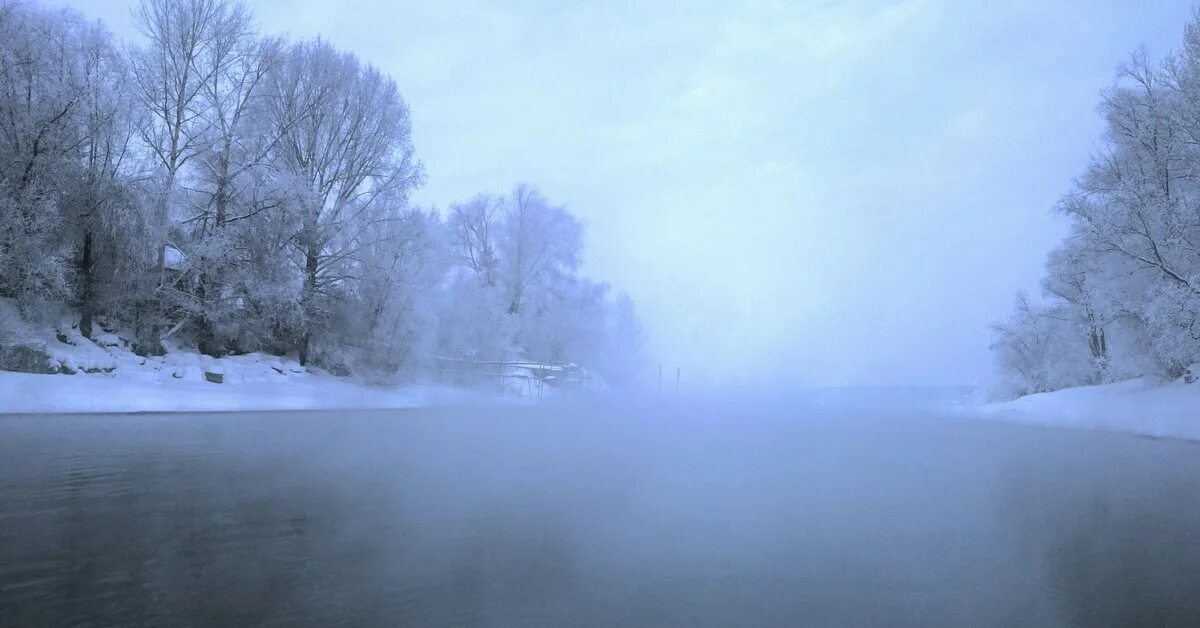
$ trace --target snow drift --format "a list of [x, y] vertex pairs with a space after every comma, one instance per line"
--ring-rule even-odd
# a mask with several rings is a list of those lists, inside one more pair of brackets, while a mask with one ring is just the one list
[[[987, 404], [968, 409], [968, 413], [980, 417], [1051, 426], [1107, 430], [1148, 436], [1177, 438], [1200, 441], [1200, 384], [1189, 376], [1167, 384], [1160, 384], [1144, 378], [1103, 385], [1071, 388], [1023, 397], [1007, 402]], [[1200, 373], [1200, 366], [1193, 366], [1190, 372]]]

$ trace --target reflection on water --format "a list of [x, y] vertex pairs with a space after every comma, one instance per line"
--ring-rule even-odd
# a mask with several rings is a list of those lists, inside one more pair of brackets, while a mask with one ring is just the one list
[[[1097, 434], [1093, 444], [1056, 458], [1040, 457], [1023, 460], [1028, 469], [1011, 477], [1012, 515], [1016, 528], [1041, 555], [1048, 585], [1068, 624], [1082, 626], [1200, 626], [1200, 481], [1196, 469], [1200, 446]], [[1035, 482], [1050, 482], [1056, 504], [1051, 508], [1020, 508], [1022, 502], [1038, 492]], [[1069, 432], [1055, 434], [1062, 440], [1069, 440]]]
[[1200, 625], [1200, 446], [1122, 436], [897, 416], [857, 408], [853, 417], [824, 405], [809, 407], [738, 409], [712, 407], [669, 416], [657, 411], [541, 409], [165, 416], [0, 418], [0, 626], [85, 625], [908, 625], [915, 626]]

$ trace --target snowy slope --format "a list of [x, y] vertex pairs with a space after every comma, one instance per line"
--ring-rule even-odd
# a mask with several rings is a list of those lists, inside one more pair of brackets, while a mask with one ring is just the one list
[[303, 375], [284, 380], [256, 381], [215, 384], [203, 381], [146, 378], [88, 374], [68, 375], [46, 375], [0, 372], [0, 413], [97, 412], [144, 412], [366, 408], [403, 408], [471, 401], [474, 397], [469, 393], [459, 390], [426, 386], [389, 389], [371, 387], [323, 375]]
[[1011, 401], [968, 408], [966, 413], [979, 417], [1053, 426], [1109, 430], [1151, 436], [1200, 440], [1200, 383], [1187, 384], [1182, 381], [1162, 384], [1136, 379], [1106, 385], [1072, 388], [1024, 397]]
[[[103, 333], [90, 340], [68, 327], [32, 338], [39, 350], [62, 374], [46, 375], [0, 371], [0, 413], [194, 411], [358, 408], [402, 408], [489, 399], [467, 391], [435, 386], [376, 387], [302, 368], [296, 360], [259, 353], [216, 358], [173, 347], [163, 356], [143, 357], [130, 352], [127, 341], [111, 333]], [[218, 375], [221, 383], [208, 381]]]

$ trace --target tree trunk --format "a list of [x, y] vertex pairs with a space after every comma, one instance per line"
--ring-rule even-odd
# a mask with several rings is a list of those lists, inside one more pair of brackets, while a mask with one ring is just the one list
[[176, 173], [174, 167], [169, 167], [165, 184], [157, 209], [156, 224], [156, 273], [157, 281], [153, 284], [153, 288], [146, 297], [146, 309], [150, 319], [144, 329], [144, 333], [139, 333], [140, 352], [146, 355], [163, 355], [161, 323], [166, 313], [166, 305], [163, 301], [166, 287], [166, 264], [167, 232], [169, 228], [170, 204]]
[[308, 366], [309, 362], [309, 347], [311, 338], [311, 334], [306, 330], [301, 336], [298, 347], [298, 358], [300, 366]]
[[1106, 383], [1108, 379], [1109, 359], [1105, 332], [1103, 328], [1094, 328], [1091, 332], [1089, 340], [1090, 349], [1093, 357], [1094, 371], [1094, 376], [1097, 383]]
[[316, 289], [318, 266], [318, 260], [317, 250], [310, 245], [306, 253], [305, 278], [302, 299], [302, 307], [304, 315], [304, 331], [299, 342], [298, 351], [299, 362], [303, 366], [307, 366], [309, 361], [309, 353], [315, 309], [314, 305]]
[[[208, 272], [202, 272], [198, 279], [196, 293], [197, 299], [200, 304], [200, 313], [197, 318], [198, 350], [202, 354], [220, 358], [224, 352], [216, 341], [213, 326], [209, 316], [209, 301], [212, 292]], [[201, 260], [202, 266], [205, 261]]]
[[509, 315], [514, 315], [519, 313], [523, 294], [522, 293], [523, 291], [520, 285], [517, 285], [513, 291], [508, 310]]
[[219, 172], [216, 178], [216, 189], [214, 197], [215, 211], [215, 230], [220, 230], [228, 219], [229, 189], [229, 163], [230, 141], [227, 135], [224, 142], [223, 151], [219, 157]]
[[[221, 357], [224, 353], [224, 347], [219, 346], [216, 340], [214, 327], [210, 315], [210, 308], [214, 299], [221, 300], [221, 275], [223, 268], [219, 265], [224, 260], [218, 257], [218, 263], [214, 265], [210, 259], [200, 259], [200, 266], [202, 270], [198, 279], [197, 296], [200, 306], [200, 315], [198, 321], [198, 348], [201, 353], [215, 357]], [[215, 217], [213, 227], [208, 235], [219, 237], [228, 219], [228, 175], [229, 167], [228, 162], [229, 144], [228, 137], [225, 141], [224, 150], [219, 158], [219, 168], [213, 200], [215, 208]]]
[[93, 329], [93, 282], [92, 235], [89, 229], [84, 235], [79, 267], [81, 282], [79, 287], [80, 333], [86, 338], [91, 338]]

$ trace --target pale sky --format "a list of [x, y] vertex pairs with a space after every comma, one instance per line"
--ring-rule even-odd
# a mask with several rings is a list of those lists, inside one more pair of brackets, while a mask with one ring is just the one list
[[[1157, 56], [1176, 48], [1191, 10], [1190, 1], [1092, 1], [1006, 2], [949, 0], [851, 1], [562, 2], [250, 0], [264, 32], [302, 37], [322, 36], [392, 74], [414, 113], [414, 142], [430, 177], [416, 200], [441, 207], [483, 191], [503, 192], [519, 181], [532, 182], [587, 222], [585, 274], [629, 291], [644, 317], [655, 362], [683, 366], [685, 384], [740, 383], [811, 385], [985, 383], [991, 372], [988, 324], [1005, 313], [1019, 287], [1036, 291], [1045, 254], [1063, 234], [1063, 223], [1049, 212], [1093, 150], [1102, 125], [1095, 110], [1100, 92], [1112, 83], [1115, 66], [1140, 44]], [[128, 0], [72, 0], [66, 3], [103, 20], [119, 35], [131, 37]]]

